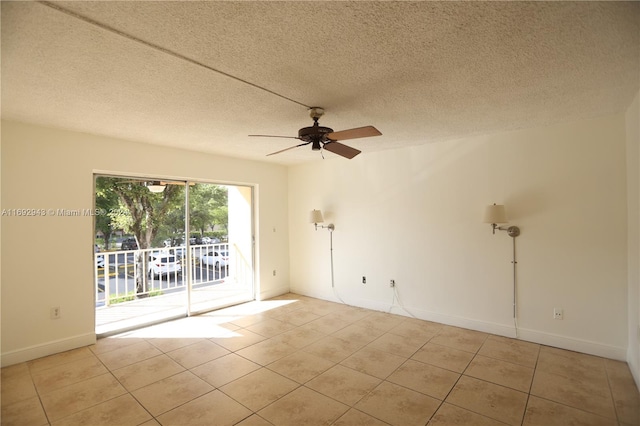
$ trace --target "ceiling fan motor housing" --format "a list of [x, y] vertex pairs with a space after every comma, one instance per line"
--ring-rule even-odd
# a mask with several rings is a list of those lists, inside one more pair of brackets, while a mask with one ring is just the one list
[[321, 148], [320, 142], [325, 142], [329, 140], [326, 135], [333, 132], [333, 129], [326, 127], [320, 126], [316, 123], [314, 126], [302, 128], [298, 131], [298, 135], [299, 139], [303, 141], [312, 143], [312, 150], [320, 150]]

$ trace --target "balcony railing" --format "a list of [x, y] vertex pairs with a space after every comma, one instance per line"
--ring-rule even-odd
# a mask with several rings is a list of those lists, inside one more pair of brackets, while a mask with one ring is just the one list
[[193, 289], [214, 285], [234, 277], [242, 279], [238, 282], [244, 283], [246, 274], [250, 273], [250, 266], [234, 245], [229, 249], [229, 244], [189, 245], [191, 264], [187, 265], [186, 247], [172, 247], [97, 253], [94, 257], [95, 265], [95, 299], [97, 308], [104, 307], [133, 300], [185, 291], [188, 279], [187, 267], [189, 267]]

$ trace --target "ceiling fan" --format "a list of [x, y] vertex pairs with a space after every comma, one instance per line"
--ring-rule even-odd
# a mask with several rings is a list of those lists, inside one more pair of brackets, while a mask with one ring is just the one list
[[266, 155], [269, 156], [278, 154], [292, 149], [310, 144], [312, 145], [312, 150], [316, 151], [324, 149], [346, 158], [351, 159], [360, 153], [361, 151], [343, 144], [337, 141], [367, 137], [378, 136], [383, 134], [372, 126], [367, 126], [334, 132], [331, 128], [320, 126], [318, 122], [319, 118], [324, 115], [324, 109], [319, 107], [313, 107], [309, 109], [309, 114], [314, 122], [313, 126], [301, 128], [298, 132], [298, 136], [251, 135], [251, 137], [266, 137], [291, 138], [300, 140], [304, 142]]

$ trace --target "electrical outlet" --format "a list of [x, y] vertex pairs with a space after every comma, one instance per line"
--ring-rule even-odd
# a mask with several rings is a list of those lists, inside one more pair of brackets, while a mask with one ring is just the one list
[[61, 315], [60, 312], [60, 307], [54, 307], [50, 308], [50, 318], [53, 319], [59, 319]]
[[366, 277], [364, 276], [362, 276], [362, 283], [365, 284], [366, 284]]
[[563, 310], [560, 308], [554, 308], [553, 314], [553, 318], [557, 320], [562, 320], [563, 318]]
[[276, 271], [274, 268], [273, 272], [273, 276], [276, 276]]
[[395, 281], [396, 280], [392, 279], [390, 281], [390, 287], [395, 287]]

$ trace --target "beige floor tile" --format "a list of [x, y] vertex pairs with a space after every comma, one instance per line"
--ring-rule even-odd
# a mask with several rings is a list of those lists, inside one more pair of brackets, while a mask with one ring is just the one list
[[345, 341], [354, 343], [359, 345], [362, 347], [370, 343], [384, 334], [384, 331], [361, 326], [357, 323], [348, 326], [332, 334], [332, 337], [340, 338]]
[[485, 342], [488, 336], [488, 334], [476, 331], [463, 329], [458, 327], [444, 326], [438, 334], [429, 341], [432, 343], [438, 344], [456, 349], [474, 353], [476, 353]]
[[355, 324], [361, 327], [387, 332], [402, 323], [406, 318], [398, 315], [381, 312], [374, 312], [369, 315], [356, 322]]
[[465, 371], [464, 375], [473, 377], [511, 388], [517, 390], [528, 393], [533, 379], [534, 369], [520, 365], [492, 358], [477, 355], [471, 362]]
[[245, 328], [258, 323], [265, 320], [269, 319], [270, 317], [268, 313], [257, 313], [250, 315], [239, 315], [237, 318], [232, 320], [232, 324]]
[[170, 338], [156, 338], [148, 339], [149, 344], [150, 343], [161, 351], [166, 353], [191, 345], [198, 343], [205, 339], [192, 337], [193, 338], [176, 338], [172, 337]]
[[169, 356], [185, 368], [192, 368], [230, 353], [228, 350], [219, 345], [208, 340], [205, 340], [198, 343], [180, 348], [166, 354]]
[[93, 356], [90, 356], [73, 362], [60, 365], [33, 374], [32, 377], [39, 394], [45, 394], [62, 387], [72, 384], [80, 382], [89, 378], [109, 373], [100, 360]]
[[386, 379], [388, 381], [400, 385], [441, 400], [444, 400], [459, 378], [460, 374], [428, 364], [413, 360], [408, 360]]
[[461, 374], [466, 368], [474, 356], [472, 353], [432, 343], [430, 341], [414, 354], [411, 358], [415, 360], [437, 366], [438, 367], [453, 371]]
[[256, 414], [253, 415], [245, 419], [236, 425], [237, 426], [270, 426], [274, 425]]
[[606, 360], [605, 364], [616, 411], [618, 417], [623, 423], [640, 425], [640, 394], [627, 364], [624, 362], [612, 360]]
[[122, 335], [120, 335], [103, 338], [98, 339], [94, 345], [89, 346], [89, 348], [94, 354], [98, 354], [108, 352], [138, 343], [145, 341], [141, 338], [126, 337], [126, 333]]
[[335, 422], [332, 426], [385, 426], [389, 423], [384, 422], [358, 410], [352, 408]]
[[248, 417], [253, 413], [250, 410], [218, 390], [215, 390], [199, 397], [164, 414], [158, 417], [158, 421], [164, 426], [208, 426], [212, 425], [225, 426], [231, 426]]
[[370, 343], [369, 343], [368, 347], [374, 348], [380, 350], [408, 358], [410, 357], [426, 343], [428, 339], [421, 337], [411, 337], [403, 336], [391, 333], [386, 333]]
[[32, 398], [37, 396], [37, 392], [35, 387], [28, 367], [26, 363], [23, 363], [12, 366], [3, 368], [0, 385], [1, 394], [0, 395], [2, 406], [14, 404], [14, 403]]
[[298, 426], [313, 425], [327, 425], [332, 423], [348, 410], [349, 407], [331, 399], [305, 387], [300, 387], [260, 411], [258, 414], [275, 425], [294, 425]]
[[368, 347], [365, 347], [341, 362], [342, 365], [372, 376], [384, 379], [392, 373], [407, 360], [406, 358]]
[[581, 377], [577, 378], [569, 378], [562, 375], [553, 374], [536, 369], [531, 390], [531, 394], [539, 397], [557, 402], [590, 412], [605, 417], [612, 418], [616, 418], [616, 415], [611, 393], [607, 386], [603, 387], [592, 383], [587, 379]]
[[459, 407], [444, 402], [433, 417], [428, 426], [503, 426], [506, 424]]
[[399, 324], [390, 330], [389, 333], [391, 333], [407, 337], [418, 337], [424, 339], [427, 341], [436, 336], [443, 327], [443, 325], [427, 321], [409, 318]]
[[116, 349], [112, 351], [97, 354], [98, 358], [103, 362], [108, 369], [112, 371], [143, 360], [157, 356], [162, 354], [162, 352], [146, 341]]
[[157, 416], [213, 390], [213, 387], [199, 378], [189, 371], [185, 371], [149, 385], [132, 392], [132, 394], [153, 416]]
[[115, 425], [122, 426], [137, 426], [144, 422], [152, 419], [150, 414], [129, 394], [126, 394], [81, 411], [54, 423], [53, 426], [74, 426], [78, 425], [105, 426], [111, 426]]
[[310, 322], [306, 324], [309, 328], [314, 329], [322, 333], [326, 334], [330, 334], [342, 329], [349, 325], [349, 323], [347, 323], [342, 319], [338, 317], [332, 315], [330, 316], [326, 316]]
[[438, 408], [441, 402], [436, 399], [397, 385], [387, 382], [383, 382], [372, 392], [363, 398], [354, 408], [392, 425], [402, 426], [425, 425]]
[[303, 348], [317, 341], [326, 336], [324, 333], [304, 325], [285, 332], [273, 338], [274, 340], [299, 348]]
[[381, 379], [368, 375], [340, 365], [337, 365], [307, 383], [306, 386], [323, 394], [350, 406], [355, 404], [378, 385], [381, 381]]
[[116, 370], [115, 369], [112, 373], [128, 391], [132, 391], [179, 373], [186, 369], [164, 354], [163, 354]]
[[536, 368], [538, 370], [566, 377], [583, 377], [586, 381], [593, 382], [600, 382], [604, 385], [607, 381], [607, 377], [604, 359], [599, 357], [556, 348], [542, 346], [540, 352]]
[[354, 353], [362, 347], [360, 344], [343, 340], [332, 336], [327, 336], [308, 346], [301, 350], [310, 353], [319, 357], [324, 358], [336, 363], [340, 362]]
[[148, 421], [138, 426], [162, 426], [154, 419], [152, 419]]
[[277, 319], [273, 318], [269, 318], [245, 328], [248, 330], [268, 338], [270, 338], [280, 334], [292, 329], [296, 327], [295, 325], [287, 322], [281, 321]]
[[462, 376], [446, 399], [446, 402], [471, 411], [511, 425], [520, 425], [523, 417], [527, 400], [527, 394], [501, 386], [466, 376]]
[[294, 325], [299, 326], [320, 318], [320, 315], [315, 314], [310, 311], [306, 309], [297, 309], [299, 310], [292, 311], [276, 317], [278, 320], [293, 324]]
[[524, 419], [523, 426], [617, 426], [616, 420], [603, 417], [561, 404], [530, 395]]
[[261, 365], [265, 366], [297, 351], [298, 349], [290, 345], [269, 339], [238, 351], [236, 353], [241, 356]]
[[87, 347], [85, 347], [76, 349], [52, 355], [30, 361], [27, 364], [31, 373], [34, 374], [53, 367], [77, 361], [84, 358], [95, 356], [91, 350]]
[[28, 364], [29, 363], [23, 362], [22, 363], [14, 364], [0, 369], [0, 377], [3, 381], [7, 379], [26, 375], [26, 376], [30, 375], [30, 372]]
[[270, 369], [278, 373], [299, 383], [305, 383], [332, 367], [335, 363], [308, 353], [300, 351], [287, 356], [267, 366]]
[[335, 317], [345, 322], [346, 326], [352, 324], [372, 314], [372, 311], [362, 308], [349, 306], [337, 313]]
[[265, 340], [265, 337], [245, 329], [239, 329], [232, 332], [229, 336], [222, 338], [212, 338], [209, 340], [233, 352], [237, 351]]
[[108, 373], [103, 375], [91, 378], [56, 390], [41, 396], [41, 400], [46, 413], [50, 421], [54, 422], [63, 418], [90, 407], [117, 397], [126, 393], [126, 391], [111, 374]]
[[201, 365], [192, 369], [190, 371], [213, 386], [218, 387], [222, 386], [250, 373], [262, 367], [261, 366], [235, 354], [231, 353]]
[[0, 419], [3, 426], [44, 426], [49, 424], [40, 400], [37, 396], [33, 396], [33, 397], [9, 404], [2, 404], [1, 415]]
[[299, 386], [297, 383], [265, 368], [261, 368], [228, 384], [221, 387], [220, 390], [229, 396], [255, 412], [261, 409], [280, 398]]
[[490, 335], [477, 354], [533, 368], [535, 367], [540, 349], [540, 345], [528, 342], [498, 336]]

